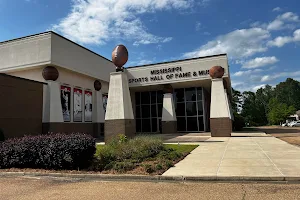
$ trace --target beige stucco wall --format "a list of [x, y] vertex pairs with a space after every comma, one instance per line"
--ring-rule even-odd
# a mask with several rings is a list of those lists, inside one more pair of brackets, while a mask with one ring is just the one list
[[[225, 55], [220, 55], [218, 56], [206, 57], [202, 58], [186, 60], [179, 61], [167, 63], [158, 64], [140, 67], [128, 68], [127, 67], [126, 71], [128, 75], [128, 79], [134, 80], [140, 78], [147, 78], [148, 81], [133, 81], [129, 83], [129, 87], [135, 87], [153, 85], [159, 85], [164, 84], [185, 82], [192, 81], [207, 80], [211, 79], [209, 74], [199, 74], [199, 71], [205, 71], [209, 70], [212, 66], [221, 66], [225, 69], [224, 77], [228, 77], [229, 71], [227, 56]], [[173, 72], [154, 75], [151, 74], [151, 71], [156, 70], [172, 68], [177, 68], [180, 67], [182, 71], [177, 71]], [[190, 77], [185, 77], [181, 78], [175, 76], [179, 74], [183, 74], [185, 73], [190, 73]], [[160, 80], [150, 80], [154, 77], [159, 77]], [[170, 75], [173, 75], [171, 79]]]
[[[84, 89], [89, 89], [93, 90], [94, 88], [94, 82], [96, 79], [68, 70], [58, 67], [57, 68], [59, 72], [59, 77], [57, 81], [61, 83], [62, 84], [67, 84], [71, 86], [75, 86], [80, 87]], [[42, 77], [42, 73], [43, 67], [38, 67], [38, 68], [26, 70], [11, 72], [6, 73], [8, 74], [19, 77], [25, 78], [42, 82], [45, 82], [44, 78]], [[102, 92], [104, 93], [108, 93], [108, 86], [109, 88], [108, 82], [102, 81], [101, 80], [102, 86]]]
[[29, 67], [41, 65], [50, 63], [51, 57], [51, 33], [46, 33], [21, 39], [17, 39], [12, 41], [0, 43], [0, 72], [5, 72], [16, 69], [21, 69], [25, 67]]
[[51, 63], [55, 65], [81, 73], [101, 80], [109, 82], [110, 73], [115, 71], [115, 67], [114, 67], [113, 63], [91, 52], [86, 49], [82, 48], [75, 44], [53, 33], [52, 34], [52, 40]]

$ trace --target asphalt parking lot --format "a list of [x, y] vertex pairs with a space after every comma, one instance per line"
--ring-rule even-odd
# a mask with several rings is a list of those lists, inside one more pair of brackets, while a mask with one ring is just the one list
[[179, 199], [208, 199], [212, 200], [217, 199], [243, 200], [251, 199], [255, 200], [260, 199], [285, 200], [300, 199], [300, 184], [279, 182], [270, 183], [257, 183], [253, 182], [243, 183], [202, 182], [115, 182], [92, 181], [73, 179], [53, 178], [45, 177], [41, 178], [29, 177], [14, 177], [10, 178], [6, 177], [0, 177], [0, 188], [1, 200], [58, 200], [56, 199], [65, 200], [71, 199], [74, 200], [104, 199], [108, 200], [113, 199], [122, 199], [126, 200], [139, 199], [152, 199], [161, 200], [170, 199], [174, 200]]

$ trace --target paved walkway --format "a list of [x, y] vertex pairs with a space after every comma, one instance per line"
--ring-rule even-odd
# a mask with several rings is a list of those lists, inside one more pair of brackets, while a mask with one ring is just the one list
[[235, 133], [229, 138], [210, 138], [203, 142], [199, 142], [200, 146], [193, 151], [186, 158], [164, 173], [163, 176], [186, 176], [184, 177], [195, 176], [232, 177], [234, 176], [243, 177], [300, 177], [300, 148], [289, 144], [272, 136], [270, 136], [264, 133]]

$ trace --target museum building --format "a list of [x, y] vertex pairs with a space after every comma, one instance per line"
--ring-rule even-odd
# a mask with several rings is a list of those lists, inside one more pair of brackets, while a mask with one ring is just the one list
[[[116, 72], [115, 66], [112, 61], [73, 42], [54, 32], [50, 31], [7, 41], [0, 43], [0, 73], [33, 81], [43, 85], [41, 101], [42, 110], [40, 126], [26, 131], [31, 133], [50, 132], [87, 132], [97, 137], [103, 134], [106, 121], [134, 119], [134, 133], [164, 133], [187, 132], [208, 132], [214, 129], [218, 136], [229, 136], [231, 132], [231, 122], [233, 118], [230, 102], [231, 96], [231, 86], [227, 56], [224, 54], [181, 60], [125, 68], [123, 72]], [[212, 77], [211, 73], [214, 66], [223, 70], [221, 77]], [[121, 84], [113, 77], [120, 76]], [[0, 128], [5, 126], [0, 118]], [[117, 105], [121, 105], [121, 109], [116, 110]], [[30, 113], [27, 118], [30, 122]], [[20, 127], [20, 132], [25, 128]], [[0, 94], [1, 92], [1, 80], [0, 82]], [[22, 133], [14, 133], [15, 136]], [[33, 104], [37, 102], [28, 102]]]

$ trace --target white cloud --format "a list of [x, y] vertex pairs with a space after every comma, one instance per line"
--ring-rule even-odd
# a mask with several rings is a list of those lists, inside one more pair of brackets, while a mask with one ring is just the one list
[[193, 51], [185, 53], [183, 56], [188, 58], [193, 57], [198, 57], [217, 54], [226, 53], [228, 54], [230, 58], [239, 58], [248, 57], [260, 52], [265, 52], [267, 49], [265, 45], [266, 40], [270, 38], [270, 35], [268, 31], [261, 28], [252, 28], [248, 29], [241, 29], [233, 31], [227, 34], [218, 36], [215, 40], [210, 41], [204, 45], [197, 49]]
[[265, 75], [261, 78], [261, 82], [265, 82], [273, 80], [272, 79], [270, 75]]
[[260, 85], [254, 86], [251, 90], [254, 92], [256, 92], [258, 89], [263, 88], [267, 85], [266, 84], [262, 84]]
[[70, 39], [80, 43], [91, 44], [103, 44], [112, 39], [120, 39], [133, 40], [135, 45], [165, 42], [171, 41], [171, 37], [161, 37], [150, 33], [144, 25], [139, 17], [142, 13], [152, 13], [158, 11], [169, 10], [173, 9], [178, 10], [183, 10], [192, 8], [194, 4], [194, 0], [73, 0], [71, 12], [57, 24], [52, 26], [53, 30], [61, 32], [62, 34]]
[[291, 12], [287, 12], [283, 14], [279, 16], [278, 15], [278, 19], [282, 20], [287, 21], [299, 22], [299, 16], [296, 14]]
[[268, 24], [266, 28], [271, 31], [286, 29], [293, 29], [297, 26], [293, 23], [296, 23], [300, 21], [299, 18], [300, 17], [296, 14], [291, 12], [287, 12], [283, 14], [278, 16], [277, 17], [276, 19]]
[[283, 29], [284, 22], [278, 19], [276, 19], [270, 23], [269, 24], [267, 27], [268, 30], [278, 30]]
[[254, 73], [262, 72], [264, 70], [260, 69], [253, 69], [255, 70], [240, 71], [234, 73], [233, 76], [237, 76], [238, 77], [242, 76], [246, 76], [250, 75]]
[[200, 30], [202, 25], [201, 22], [196, 22], [195, 28], [197, 32], [198, 31]]
[[275, 80], [282, 77], [288, 78], [288, 77], [292, 78], [300, 76], [300, 71], [293, 71], [291, 72], [284, 72], [276, 73], [268, 75], [265, 75], [261, 77], [261, 82], [266, 82]]
[[275, 39], [268, 42], [267, 45], [273, 47], [271, 46], [281, 47], [285, 45], [286, 44], [293, 42], [299, 42], [300, 40], [300, 29], [296, 29], [298, 30], [294, 31], [292, 38], [291, 36], [280, 36], [275, 38]]
[[282, 10], [280, 7], [277, 7], [272, 10], [274, 12], [278, 12]]
[[286, 29], [290, 29], [292, 30], [296, 28], [299, 24], [300, 20], [298, 15], [292, 12], [286, 12], [286, 13], [279, 15], [272, 21], [268, 23], [265, 23], [257, 21], [251, 24], [250, 26], [252, 27], [261, 28], [271, 31], [276, 31]]
[[287, 36], [283, 36], [283, 37], [280, 36], [276, 38], [275, 39], [268, 42], [267, 44], [270, 46], [274, 46], [281, 47], [288, 43], [290, 43], [292, 41], [292, 37]]
[[207, 35], [207, 36], [212, 34], [208, 32], [204, 32], [203, 35]]
[[258, 57], [254, 59], [252, 59], [243, 63], [242, 68], [249, 68], [247, 69], [262, 67], [264, 66], [273, 64], [279, 61], [275, 56], [271, 56], [273, 57]]

